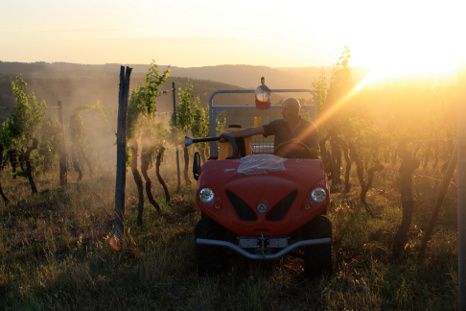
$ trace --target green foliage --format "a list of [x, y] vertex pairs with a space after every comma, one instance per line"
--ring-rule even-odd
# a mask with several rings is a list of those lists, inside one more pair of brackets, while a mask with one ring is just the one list
[[191, 131], [194, 137], [205, 137], [209, 135], [209, 122], [208, 113], [205, 108], [199, 105], [198, 105], [194, 107], [193, 124], [192, 123]]
[[191, 131], [194, 124], [194, 119], [195, 107], [200, 105], [200, 101], [199, 97], [194, 97], [194, 91], [192, 83], [188, 82], [185, 87], [178, 90], [177, 118], [177, 127], [182, 131], [187, 134]]
[[138, 136], [136, 124], [140, 116], [153, 116], [156, 111], [156, 98], [159, 94], [159, 88], [167, 79], [169, 75], [169, 69], [167, 69], [160, 75], [158, 71], [158, 66], [154, 63], [152, 63], [148, 70], [144, 80], [144, 84], [134, 89], [131, 94], [128, 107], [128, 122], [127, 135], [130, 139]]
[[141, 138], [142, 148], [142, 163], [151, 165], [152, 163], [156, 145], [163, 143], [167, 134], [164, 130], [162, 125], [159, 125], [155, 117], [156, 107], [156, 98], [160, 95], [159, 88], [167, 79], [169, 75], [169, 68], [159, 75], [157, 64], [152, 63], [148, 70], [144, 80], [144, 84], [134, 89], [131, 95], [128, 108], [127, 135], [129, 143], [132, 147], [128, 149], [127, 158], [127, 164], [132, 163], [133, 154], [133, 150], [137, 150], [138, 139]]
[[46, 104], [45, 101], [39, 102], [35, 96], [27, 92], [27, 82], [19, 75], [11, 84], [11, 89], [15, 99], [15, 106], [14, 106], [10, 116], [3, 122], [2, 127], [0, 140], [3, 146], [5, 151], [14, 150], [21, 152], [25, 150], [30, 145], [39, 126], [45, 115]]
[[[192, 135], [195, 137], [207, 137], [209, 134], [209, 119], [207, 109], [200, 105], [196, 105], [194, 109], [193, 123], [191, 129]], [[197, 149], [205, 154], [207, 152], [207, 148], [208, 144], [206, 143], [201, 143], [196, 145]]]
[[326, 101], [328, 89], [328, 80], [324, 70], [322, 69], [320, 74], [318, 77], [312, 84], [314, 92], [314, 96], [316, 96], [317, 105], [317, 109], [318, 111], [322, 111], [324, 107], [324, 105]]
[[[209, 135], [209, 126], [210, 122], [208, 109], [201, 105], [199, 96], [194, 96], [194, 88], [192, 83], [188, 81], [184, 89], [180, 88], [178, 92], [177, 119], [177, 127], [186, 134], [190, 133], [195, 137], [205, 137]], [[226, 127], [226, 117], [224, 113], [217, 116], [216, 125], [216, 132], [219, 133], [223, 132]]]

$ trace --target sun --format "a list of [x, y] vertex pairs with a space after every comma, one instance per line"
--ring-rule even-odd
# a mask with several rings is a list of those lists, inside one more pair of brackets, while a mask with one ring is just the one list
[[383, 13], [372, 19], [365, 19], [355, 26], [349, 39], [353, 57], [353, 64], [367, 69], [372, 80], [379, 80], [412, 77], [420, 77], [441, 78], [452, 74], [465, 62], [466, 48], [466, 41], [461, 39], [466, 28], [465, 19], [461, 17], [461, 13], [466, 9], [460, 1], [424, 2], [415, 1], [400, 5], [386, 5], [383, 9]]
[[[393, 47], [407, 47], [405, 48], [395, 48], [385, 47], [385, 49], [375, 54], [366, 54], [362, 53], [361, 57], [360, 66], [366, 68], [368, 73], [368, 79], [375, 81], [379, 81], [403, 78], [436, 78], [440, 79], [451, 76], [459, 68], [462, 63], [461, 58], [463, 54], [458, 52], [465, 49], [465, 47], [458, 47], [453, 42], [448, 45], [441, 46], [417, 44], [418, 45], [406, 45], [398, 42], [393, 44]], [[444, 49], [445, 46], [455, 47], [450, 50]]]

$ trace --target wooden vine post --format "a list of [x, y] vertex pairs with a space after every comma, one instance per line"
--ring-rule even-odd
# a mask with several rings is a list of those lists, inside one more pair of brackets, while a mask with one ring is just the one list
[[60, 146], [61, 145], [59, 152], [59, 158], [60, 180], [60, 186], [65, 186], [67, 183], [67, 153], [66, 149], [65, 130], [63, 112], [62, 102], [60, 101], [59, 100], [57, 104], [58, 108], [58, 115], [59, 121], [62, 129], [61, 138], [60, 136], [61, 140]]
[[[179, 157], [178, 142], [178, 137], [176, 137], [176, 158], [177, 178], [177, 193], [181, 193], [181, 188], [180, 169]], [[174, 80], [172, 83], [172, 88], [173, 108], [173, 118], [174, 126], [176, 129], [177, 125], [177, 121], [176, 100], [176, 88]]]
[[120, 71], [119, 97], [118, 106], [117, 129], [117, 152], [116, 175], [115, 201], [114, 231], [113, 236], [110, 240], [110, 245], [116, 250], [121, 250], [121, 241], [124, 231], [125, 196], [126, 174], [126, 162], [127, 154], [126, 143], [127, 137], [126, 133], [127, 129], [127, 114], [129, 93], [130, 77], [132, 69], [133, 68], [121, 66]]

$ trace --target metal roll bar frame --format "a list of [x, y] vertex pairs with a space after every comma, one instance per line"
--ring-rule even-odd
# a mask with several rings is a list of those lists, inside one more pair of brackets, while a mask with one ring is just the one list
[[[247, 106], [232, 105], [228, 105], [214, 106], [214, 98], [219, 94], [254, 94], [256, 89], [231, 90], [221, 89], [213, 92], [210, 98], [209, 103], [209, 136], [214, 137], [216, 136], [216, 120], [217, 116], [221, 111], [226, 110], [249, 110], [256, 109], [255, 105]], [[271, 93], [307, 93], [313, 96], [313, 103], [310, 107], [309, 105], [303, 107], [309, 107], [312, 113], [317, 116], [317, 98], [314, 91], [310, 89], [270, 89]], [[211, 156], [215, 158], [218, 156], [217, 143], [216, 141], [210, 141]], [[281, 106], [272, 106], [268, 109], [281, 109]]]

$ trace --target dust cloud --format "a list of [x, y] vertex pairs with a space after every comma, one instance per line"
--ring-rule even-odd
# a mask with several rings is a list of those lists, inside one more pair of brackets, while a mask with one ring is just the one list
[[[47, 102], [47, 114], [52, 118], [59, 119], [57, 105], [58, 101], [62, 102], [67, 150], [69, 154], [75, 152], [77, 145], [82, 145], [82, 153], [75, 155], [83, 172], [84, 178], [106, 175], [115, 176], [116, 158], [116, 144], [119, 74], [119, 66], [115, 66], [115, 71], [103, 72], [96, 72], [91, 75], [75, 77], [66, 76], [36, 77], [29, 76], [30, 89], [38, 98]], [[167, 137], [164, 142], [165, 151], [163, 161], [160, 168], [161, 174], [169, 185], [176, 182], [176, 170], [175, 143], [173, 137]], [[157, 97], [157, 110], [155, 122], [162, 125], [165, 130], [169, 130], [172, 108], [172, 96], [171, 93]], [[78, 111], [82, 130], [80, 142], [72, 137], [70, 126], [73, 117]], [[144, 72], [133, 74], [129, 88], [133, 89], [142, 83], [144, 76]], [[155, 169], [155, 153], [153, 163], [148, 175], [156, 182]], [[94, 104], [101, 103], [104, 113], [95, 109], [84, 109]], [[71, 179], [77, 172], [70, 160], [69, 167]], [[162, 90], [171, 89], [172, 78], [161, 87]], [[153, 141], [154, 145], [161, 142]]]

